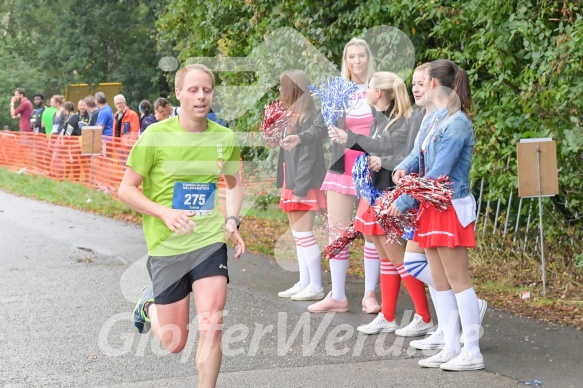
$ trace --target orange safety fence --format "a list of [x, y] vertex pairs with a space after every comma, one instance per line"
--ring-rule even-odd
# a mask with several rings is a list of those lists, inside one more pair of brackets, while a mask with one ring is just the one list
[[[82, 154], [82, 137], [60, 137], [53, 135], [49, 138], [43, 134], [16, 132], [0, 132], [0, 166], [14, 171], [21, 171], [33, 175], [41, 175], [58, 181], [67, 180], [116, 196], [125, 170], [126, 162], [134, 142], [130, 140], [117, 138], [102, 141], [102, 153], [97, 155]], [[273, 179], [262, 180], [250, 179], [244, 183], [245, 190], [250, 190], [258, 193], [267, 186], [273, 187]], [[219, 195], [223, 204], [225, 197], [225, 183], [222, 177], [219, 181]]]
[[25, 173], [33, 175], [41, 175], [56, 180], [66, 180], [82, 184], [92, 188], [111, 193], [116, 194], [125, 169], [125, 164], [132, 145], [117, 139], [110, 141], [103, 141], [102, 154], [96, 155], [82, 154], [82, 137], [59, 137], [55, 135], [48, 138], [43, 134], [25, 133], [19, 132], [15, 133], [5, 132], [0, 134], [0, 166], [12, 170], [22, 170], [26, 168]]

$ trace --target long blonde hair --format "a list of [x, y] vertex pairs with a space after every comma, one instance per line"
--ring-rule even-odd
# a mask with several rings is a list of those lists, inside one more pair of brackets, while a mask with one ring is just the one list
[[383, 71], [374, 73], [370, 81], [373, 87], [382, 91], [389, 103], [393, 103], [393, 107], [389, 115], [389, 124], [384, 128], [383, 132], [386, 132], [391, 125], [402, 117], [408, 119], [411, 115], [411, 105], [406, 86], [403, 80], [397, 75], [395, 73]]
[[374, 72], [374, 59], [368, 44], [365, 40], [358, 38], [353, 38], [345, 45], [342, 58], [342, 63], [341, 74], [342, 78], [352, 81], [352, 75], [348, 67], [346, 59], [348, 48], [352, 46], [357, 46], [362, 48], [366, 51], [368, 61], [367, 74], [365, 78], [365, 82]]

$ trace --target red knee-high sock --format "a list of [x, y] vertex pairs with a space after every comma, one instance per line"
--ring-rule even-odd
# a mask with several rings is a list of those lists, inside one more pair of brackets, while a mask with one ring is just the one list
[[395, 313], [398, 296], [400, 288], [401, 280], [399, 273], [392, 263], [388, 260], [381, 260], [380, 265], [380, 271], [382, 304], [381, 311], [387, 321], [391, 322], [395, 320]]
[[425, 289], [425, 284], [418, 279], [410, 275], [406, 270], [403, 263], [402, 265], [398, 266], [397, 269], [413, 301], [415, 308], [417, 314], [421, 316], [426, 323], [431, 320], [429, 312], [428, 303], [426, 294]]

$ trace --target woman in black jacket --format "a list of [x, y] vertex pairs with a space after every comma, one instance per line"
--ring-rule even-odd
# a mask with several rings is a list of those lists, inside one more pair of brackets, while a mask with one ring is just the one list
[[147, 100], [142, 100], [139, 105], [140, 121], [140, 135], [145, 131], [148, 126], [152, 124], [158, 122], [155, 116], [152, 112], [154, 111], [151, 103]]
[[[367, 91], [367, 99], [375, 108], [375, 113], [369, 136], [365, 136], [337, 128], [334, 133], [330, 133], [331, 139], [343, 144], [347, 144], [352, 149], [363, 151], [368, 155], [368, 163], [373, 184], [378, 191], [391, 190], [394, 186], [392, 179], [392, 171], [408, 154], [412, 148], [409, 139], [415, 137], [411, 133], [410, 121], [411, 107], [405, 84], [396, 74], [389, 72], [376, 72], [369, 81]], [[354, 226], [354, 228], [362, 233], [368, 241], [372, 241], [377, 248], [381, 262], [381, 278], [382, 310], [370, 324], [359, 326], [357, 330], [366, 334], [377, 334], [383, 332], [398, 332], [399, 326], [395, 318], [396, 305], [402, 278], [414, 303], [416, 311], [414, 322], [416, 335], [426, 334], [433, 326], [429, 313], [424, 283], [407, 273], [403, 264], [405, 249], [405, 240], [387, 244], [384, 231], [378, 224], [371, 204], [361, 197]]]
[[79, 125], [80, 120], [80, 116], [75, 114], [74, 110], [74, 106], [71, 101], [67, 101], [63, 104], [64, 124], [59, 133], [60, 135], [69, 136], [81, 136], [81, 129]]
[[283, 73], [280, 78], [280, 100], [283, 104], [284, 108], [292, 112], [291, 124], [287, 131], [291, 134], [298, 134], [310, 129], [322, 134], [320, 137], [316, 136], [312, 142], [303, 144], [289, 151], [280, 148], [277, 178], [277, 186], [282, 188], [280, 207], [287, 213], [295, 240], [299, 266], [300, 278], [296, 284], [287, 290], [278, 293], [279, 297], [295, 300], [321, 300], [324, 296], [321, 278], [321, 269], [320, 250], [313, 233], [315, 212], [326, 207], [325, 193], [319, 189], [326, 173], [322, 140], [325, 128], [321, 115], [317, 110], [308, 89], [309, 81], [305, 72], [298, 70], [291, 70]]

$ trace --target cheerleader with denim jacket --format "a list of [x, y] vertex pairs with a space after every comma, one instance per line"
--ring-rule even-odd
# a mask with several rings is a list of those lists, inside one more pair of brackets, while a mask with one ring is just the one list
[[[413, 239], [425, 250], [436, 291], [439, 319], [443, 323], [444, 337], [444, 348], [434, 356], [419, 361], [419, 366], [458, 371], [484, 369], [484, 362], [479, 346], [480, 324], [480, 308], [469, 273], [468, 248], [475, 248], [474, 223], [476, 217], [475, 202], [470, 190], [469, 176], [474, 148], [474, 135], [469, 113], [472, 103], [468, 76], [465, 71], [449, 60], [438, 60], [430, 63], [425, 79], [425, 98], [436, 106], [425, 119], [420, 129], [418, 141], [409, 156], [395, 168], [393, 179], [396, 184], [404, 175], [414, 172], [425, 178], [437, 178], [444, 175], [449, 177], [453, 188], [452, 206], [441, 213], [430, 206], [421, 206], [419, 210], [418, 228]], [[399, 215], [416, 206], [415, 200], [402, 194], [390, 207], [389, 215]], [[464, 347], [460, 348], [461, 329], [465, 334]]]

